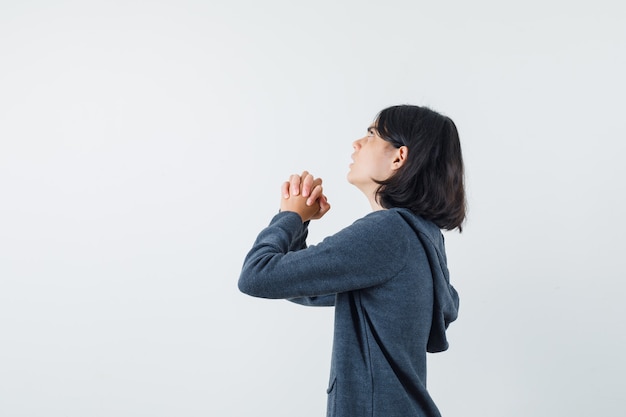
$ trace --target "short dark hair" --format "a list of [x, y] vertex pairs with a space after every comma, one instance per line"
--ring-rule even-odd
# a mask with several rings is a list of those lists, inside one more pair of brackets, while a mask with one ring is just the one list
[[454, 123], [451, 119], [425, 107], [409, 105], [400, 105], [384, 109], [376, 116], [376, 129], [380, 137], [398, 148], [405, 145], [408, 149], [407, 161], [390, 178], [376, 182], [380, 185], [376, 193], [377, 200], [385, 208], [399, 207], [409, 209], [416, 214], [434, 223], [441, 229], [449, 230], [458, 229], [461, 233], [466, 214], [466, 202], [464, 186], [464, 168], [458, 132]]

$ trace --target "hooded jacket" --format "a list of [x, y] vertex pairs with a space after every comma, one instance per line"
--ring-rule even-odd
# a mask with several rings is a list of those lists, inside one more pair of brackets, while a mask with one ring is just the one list
[[268, 298], [282, 298], [305, 305], [322, 306], [335, 306], [335, 324], [328, 396], [328, 417], [378, 417], [441, 416], [426, 389], [426, 352], [439, 352], [447, 349], [446, 328], [457, 317], [459, 298], [454, 288], [450, 285], [443, 236], [437, 226], [405, 209], [394, 209], [374, 211], [316, 245], [306, 246], [307, 226], [295, 212], [279, 212], [259, 235], [244, 262], [238, 285], [241, 291], [252, 296]]

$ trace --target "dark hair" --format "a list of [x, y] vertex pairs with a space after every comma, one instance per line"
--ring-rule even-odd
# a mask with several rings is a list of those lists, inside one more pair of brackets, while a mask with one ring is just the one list
[[440, 229], [451, 230], [458, 228], [461, 233], [466, 211], [466, 203], [464, 187], [464, 170], [460, 143], [457, 128], [451, 119], [425, 107], [402, 105], [387, 108], [381, 111], [376, 118], [376, 128], [378, 135], [398, 148], [405, 145], [408, 149], [407, 159], [402, 167], [388, 179], [376, 182], [380, 185], [376, 193], [376, 198], [384, 208], [400, 207], [409, 209], [416, 214], [436, 224]]

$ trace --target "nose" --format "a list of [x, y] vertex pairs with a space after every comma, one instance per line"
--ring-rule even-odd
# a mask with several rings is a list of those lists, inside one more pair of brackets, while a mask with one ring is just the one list
[[359, 149], [360, 149], [361, 145], [361, 140], [363, 139], [357, 139], [359, 140], [355, 140], [352, 144], [353, 148], [355, 151]]

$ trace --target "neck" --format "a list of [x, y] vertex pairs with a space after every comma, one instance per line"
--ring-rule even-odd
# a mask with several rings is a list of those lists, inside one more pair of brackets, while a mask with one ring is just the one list
[[383, 210], [386, 209], [380, 205], [376, 198], [375, 192], [374, 192], [367, 195], [368, 200], [372, 209], [372, 211], [376, 211]]
[[378, 188], [378, 184], [370, 184], [366, 185], [358, 184], [360, 185], [354, 184], [367, 198], [373, 211], [385, 210], [379, 203], [376, 198], [376, 192]]

